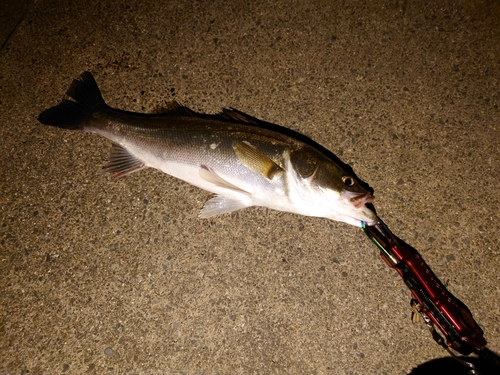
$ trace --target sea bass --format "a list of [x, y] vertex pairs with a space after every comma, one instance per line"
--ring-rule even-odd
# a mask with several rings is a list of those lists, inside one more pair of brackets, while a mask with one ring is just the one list
[[108, 163], [102, 169], [117, 178], [150, 167], [154, 168], [215, 194], [205, 204], [200, 213], [200, 217], [205, 218], [253, 206], [261, 206], [282, 211], [340, 221], [360, 227], [363, 221], [368, 225], [375, 225], [378, 219], [374, 212], [364, 205], [372, 201], [372, 195], [360, 186], [359, 182], [316, 148], [288, 135], [264, 127], [263, 122], [236, 110], [225, 110], [216, 116], [197, 113], [174, 102], [168, 112], [160, 114], [145, 114], [129, 112], [109, 107], [104, 101], [96, 82], [91, 73], [83, 72], [79, 79], [73, 81], [67, 93], [72, 100], [65, 99], [58, 105], [42, 112], [38, 118], [41, 123], [65, 129], [76, 129], [99, 134], [113, 142]]

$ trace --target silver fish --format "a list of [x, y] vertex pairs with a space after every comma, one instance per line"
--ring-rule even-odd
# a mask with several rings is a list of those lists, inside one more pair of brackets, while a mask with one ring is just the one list
[[74, 100], [64, 100], [58, 105], [42, 112], [38, 118], [40, 123], [66, 129], [77, 129], [102, 135], [113, 142], [109, 161], [102, 169], [118, 178], [150, 166], [215, 194], [205, 204], [200, 213], [200, 217], [205, 218], [253, 206], [260, 206], [310, 216], [323, 217], [359, 226], [364, 222], [368, 225], [373, 225], [378, 221], [375, 213], [366, 206], [374, 198], [357, 181], [323, 153], [311, 146], [291, 136], [263, 127], [262, 122], [236, 110], [225, 110], [217, 115], [207, 115], [196, 113], [174, 102], [168, 112], [160, 114], [142, 114], [113, 109], [106, 104], [91, 73], [83, 72], [78, 80], [74, 80], [66, 94]]

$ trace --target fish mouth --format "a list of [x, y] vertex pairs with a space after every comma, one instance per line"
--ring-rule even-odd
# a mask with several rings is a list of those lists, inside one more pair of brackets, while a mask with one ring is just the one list
[[374, 198], [371, 194], [367, 192], [368, 193], [362, 193], [356, 194], [353, 196], [349, 198], [349, 202], [356, 208], [358, 209], [362, 207], [364, 205], [370, 203], [374, 200]]

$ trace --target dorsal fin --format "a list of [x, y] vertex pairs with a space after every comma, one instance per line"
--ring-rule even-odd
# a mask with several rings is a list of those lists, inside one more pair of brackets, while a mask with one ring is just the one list
[[224, 108], [220, 114], [214, 115], [222, 120], [233, 122], [242, 123], [252, 125], [258, 125], [260, 121], [242, 112], [232, 108], [228, 109]]
[[171, 101], [162, 106], [156, 107], [151, 113], [157, 115], [174, 116], [194, 116], [198, 115], [195, 112], [184, 106], [183, 106], [176, 101]]
[[158, 107], [152, 111], [152, 115], [167, 116], [179, 116], [196, 117], [211, 120], [215, 120], [227, 122], [254, 125], [259, 125], [261, 122], [257, 119], [250, 116], [242, 112], [232, 108], [228, 109], [224, 108], [221, 113], [213, 114], [205, 114], [196, 112], [180, 104], [176, 101], [171, 101], [162, 106]]

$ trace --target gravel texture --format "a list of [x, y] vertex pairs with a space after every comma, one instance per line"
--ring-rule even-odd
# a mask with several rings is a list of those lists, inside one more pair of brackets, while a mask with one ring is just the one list
[[116, 180], [98, 173], [111, 144], [99, 136], [41, 126], [36, 119], [40, 111], [59, 103], [72, 80], [85, 70], [93, 72], [109, 105], [131, 111], [152, 112], [174, 99], [195, 110], [213, 114], [228, 106], [305, 134], [336, 154], [375, 190], [377, 211], [397, 236], [417, 248], [439, 278], [468, 306], [485, 332], [490, 349], [500, 353], [500, 192], [500, 130], [499, 126], [500, 58], [500, 3], [496, 1], [385, 1], [377, 2], [303, 1], [76, 1], [7, 1], [0, 17], [4, 21], [0, 59], [1, 256], [0, 261], [0, 374], [410, 374], [415, 367], [448, 355], [432, 339], [424, 324], [411, 324], [410, 293], [394, 270], [388, 268], [361, 230], [345, 224], [256, 208], [201, 221], [197, 216], [209, 194], [152, 169]]

